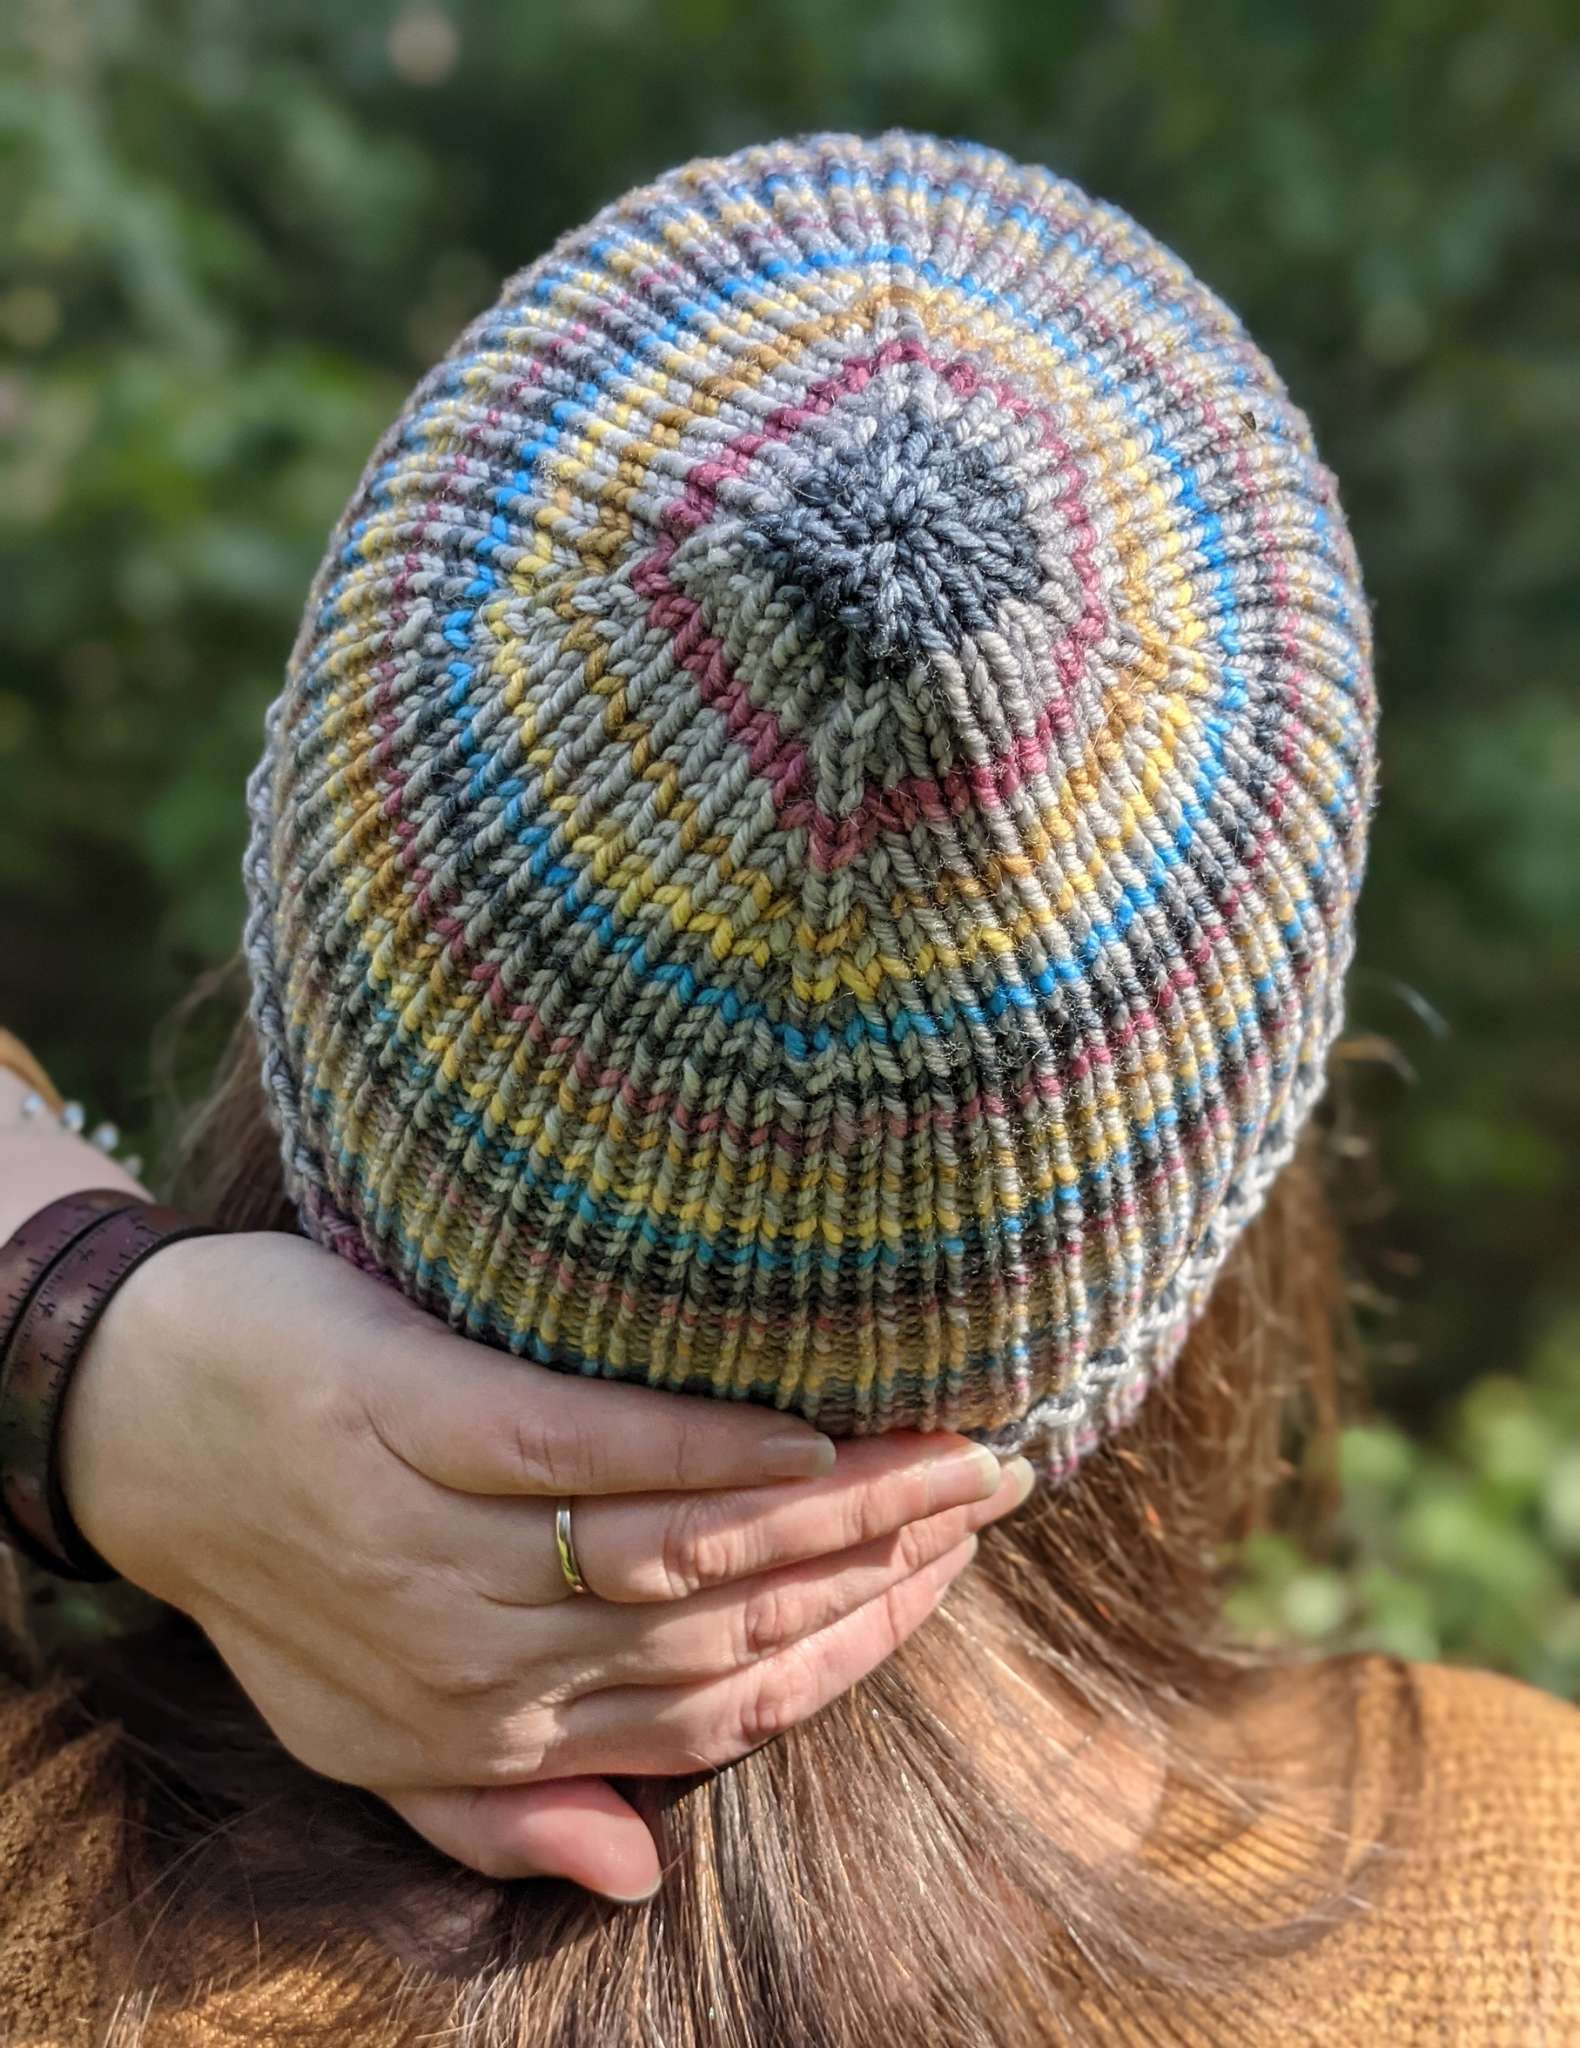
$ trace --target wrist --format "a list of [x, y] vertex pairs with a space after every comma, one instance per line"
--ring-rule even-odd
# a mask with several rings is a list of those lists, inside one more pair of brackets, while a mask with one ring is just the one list
[[60, 1416], [59, 1475], [67, 1508], [86, 1538], [118, 1575], [147, 1592], [169, 1600], [177, 1594], [181, 1546], [174, 1507], [181, 1484], [181, 1462], [189, 1450], [176, 1384], [185, 1368], [182, 1307], [215, 1240], [194, 1237], [169, 1243], [141, 1263], [111, 1297], [81, 1354]]
[[116, 1567], [96, 1547], [74, 1514], [66, 1483], [64, 1449], [65, 1417], [83, 1362], [118, 1295], [152, 1259], [176, 1241], [211, 1233], [195, 1219], [116, 1189], [100, 1188], [44, 1204], [0, 1246], [0, 1510], [11, 1542], [61, 1577], [94, 1579], [114, 1576]]

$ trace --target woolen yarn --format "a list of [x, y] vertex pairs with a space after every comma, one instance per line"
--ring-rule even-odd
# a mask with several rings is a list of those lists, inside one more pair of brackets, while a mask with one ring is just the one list
[[1225, 305], [1121, 211], [986, 148], [898, 134], [811, 137], [690, 164], [619, 200], [516, 277], [420, 385], [379, 446], [329, 545], [251, 788], [248, 951], [269, 1096], [304, 1225], [474, 1337], [565, 1369], [778, 1404], [837, 1434], [960, 1427], [1064, 1470], [1164, 1372], [1319, 1095], [1340, 1009], [1374, 778], [1368, 610], [1333, 482], [1275, 372]]

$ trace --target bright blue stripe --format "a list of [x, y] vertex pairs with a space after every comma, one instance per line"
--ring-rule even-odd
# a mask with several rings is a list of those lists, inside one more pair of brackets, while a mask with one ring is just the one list
[[[1190, 799], [1181, 806], [1185, 822], [1155, 851], [1141, 886], [1126, 886], [1111, 917], [1096, 921], [1069, 959], [1054, 960], [1028, 979], [998, 980], [984, 1002], [942, 1003], [927, 1012], [900, 1006], [883, 1018], [856, 1011], [843, 1029], [844, 1042], [899, 1044], [912, 1035], [931, 1038], [996, 1022], [1009, 1008], [1033, 1009], [1061, 986], [1079, 982], [1105, 947], [1121, 942], [1138, 916], [1160, 903], [1163, 882], [1171, 870], [1182, 865], [1223, 771], [1222, 740], [1229, 722], [1217, 716], [1201, 721], [1214, 739]], [[607, 907], [580, 894], [587, 872], [553, 858], [560, 827], [535, 824], [518, 828], [516, 841], [530, 850], [526, 874], [533, 883], [556, 890], [569, 923], [591, 928], [608, 951], [625, 958], [630, 975], [669, 986], [684, 1006], [717, 1007], [727, 1024], [760, 1020], [793, 1060], [826, 1052], [836, 1035], [826, 1026], [809, 1033], [769, 1017], [765, 1005], [703, 982], [688, 965], [650, 960], [644, 935], [637, 929], [621, 930]], [[464, 733], [457, 738], [465, 759], [481, 762], [471, 777], [470, 794], [475, 802], [499, 773], [499, 756], [479, 749], [474, 736]], [[1310, 889], [1320, 884], [1334, 843], [1331, 833], [1324, 837], [1318, 859], [1305, 872]], [[523, 791], [514, 777], [498, 782], [501, 794], [507, 790], [519, 816]], [[1309, 894], [1296, 905], [1297, 918], [1312, 906]]]
[[[699, 1230], [677, 1231], [645, 1214], [628, 1210], [616, 1197], [591, 1198], [582, 1179], [560, 1176], [550, 1163], [536, 1161], [504, 1133], [487, 1131], [481, 1110], [468, 1110], [447, 1119], [452, 1130], [465, 1133], [468, 1146], [495, 1167], [515, 1172], [519, 1186], [544, 1194], [555, 1206], [573, 1205], [578, 1216], [591, 1227], [621, 1236], [639, 1236], [652, 1247], [727, 1266], [754, 1263], [766, 1270], [838, 1272], [845, 1265], [901, 1267], [906, 1258], [884, 1242], [860, 1251], [833, 1253], [813, 1243], [794, 1251], [758, 1244], [711, 1240]], [[1075, 1183], [1032, 1198], [1020, 1216], [995, 1216], [985, 1230], [974, 1217], [959, 1236], [938, 1236], [927, 1241], [960, 1257], [991, 1239], [1017, 1240], [1030, 1222], [1041, 1223], [1059, 1207], [1079, 1207], [1086, 1192], [1103, 1187], [1118, 1171], [1128, 1171], [1135, 1153], [1129, 1144], [1117, 1150], [1108, 1162], [1083, 1169]], [[394, 1061], [409, 1102], [431, 1087], [433, 1069], [408, 1047]], [[1168, 1105], [1130, 1131], [1142, 1148], [1178, 1123], [1181, 1105]], [[303, 1085], [327, 1132], [333, 1130], [338, 1097], [308, 1081]], [[376, 1193], [365, 1180], [360, 1159], [342, 1144], [334, 1148], [341, 1172], [368, 1196]], [[372, 1219], [380, 1234], [398, 1232], [398, 1210], [378, 1201]], [[1216, 1082], [1218, 1063], [1208, 1062], [1190, 1093], [1198, 1105], [1202, 1086]], [[1271, 1069], [1275, 1088], [1289, 1070], [1287, 1061]], [[1255, 1135], [1255, 1126], [1247, 1121], [1240, 1126], [1242, 1142]], [[1225, 1042], [1240, 1038], [1245, 1011]], [[399, 1026], [393, 1011], [379, 1012], [392, 1029]]]
[[[1061, 986], [1079, 982], [1105, 947], [1121, 942], [1138, 916], [1159, 904], [1165, 877], [1183, 862], [1222, 773], [1222, 738], [1227, 722], [1216, 718], [1205, 721], [1218, 742], [1206, 758], [1191, 799], [1182, 805], [1185, 823], [1155, 851], [1141, 886], [1126, 886], [1112, 916], [1096, 921], [1069, 959], [1054, 960], [1031, 977], [997, 981], [984, 1002], [942, 1003], [928, 1012], [899, 1006], [885, 1018], [856, 1011], [843, 1029], [844, 1042], [900, 1044], [911, 1034], [931, 1038], [997, 1021], [1009, 1008], [1033, 1009]], [[688, 965], [649, 960], [645, 936], [637, 929], [621, 930], [609, 909], [579, 893], [587, 872], [553, 859], [552, 850], [561, 828], [535, 824], [519, 828], [516, 841], [531, 850], [526, 873], [534, 883], [556, 890], [569, 923], [591, 928], [608, 951], [625, 958], [629, 974], [670, 987], [684, 1006], [718, 1007], [727, 1024], [760, 1020], [794, 1060], [823, 1052], [834, 1042], [834, 1033], [824, 1026], [809, 1034], [768, 1016], [765, 1005], [703, 982]], [[1315, 864], [1305, 871], [1310, 889], [1321, 883], [1333, 845], [1332, 834], [1326, 836]], [[1296, 904], [1297, 919], [1312, 906], [1309, 893]], [[460, 744], [470, 759], [478, 750], [463, 737]], [[478, 768], [471, 779], [474, 794], [480, 789]], [[498, 756], [484, 756], [490, 767]], [[1284, 931], [1298, 935], [1298, 924]]]
[[[1197, 518], [1202, 555], [1213, 574], [1219, 600], [1215, 638], [1227, 656], [1239, 650], [1230, 603], [1230, 566], [1221, 550], [1222, 522], [1203, 505], [1194, 471], [1141, 412], [1128, 385], [1112, 377], [1088, 350], [1083, 350], [1054, 322], [1028, 319], [1015, 298], [988, 290], [968, 275], [957, 278], [942, 272], [929, 261], [916, 266], [910, 253], [893, 245], [876, 245], [862, 252], [838, 249], [809, 256], [794, 265], [781, 258], [694, 301], [684, 301], [681, 311], [581, 385], [575, 400], [557, 400], [551, 410], [551, 426], [518, 452], [519, 468], [512, 483], [520, 496], [532, 492], [532, 469], [540, 455], [558, 445], [562, 425], [573, 419], [579, 406], [594, 412], [609, 385], [634, 369], [643, 355], [668, 346], [693, 321], [719, 310], [746, 284], [765, 281], [769, 275], [802, 275], [843, 264], [859, 267], [876, 262], [909, 261], [927, 281], [1008, 311], [1024, 326], [1043, 335], [1066, 359], [1076, 362], [1107, 396], [1118, 396], [1127, 414], [1178, 485], [1180, 498]], [[419, 441], [421, 425], [444, 401], [436, 396], [408, 422], [401, 439], [406, 447]], [[534, 282], [533, 299], [545, 303], [570, 274], [549, 272]], [[616, 237], [590, 244], [587, 253], [596, 260], [619, 242]], [[483, 347], [498, 346], [508, 330], [495, 326], [483, 338]], [[1094, 258], [1094, 269], [1100, 277], [1129, 271], [1129, 266], [1107, 266]], [[339, 579], [325, 600], [325, 615], [331, 611], [348, 578]], [[503, 486], [494, 495], [500, 511], [517, 502]], [[453, 370], [447, 390], [459, 388], [468, 365], [461, 363]], [[379, 484], [400, 465], [397, 455], [380, 471]], [[507, 321], [522, 309], [501, 309], [501, 321]], [[1326, 533], [1326, 522], [1318, 507], [1318, 530]], [[1199, 337], [1186, 320], [1193, 343]], [[1203, 357], [1221, 352], [1202, 349]]]
[[[1069, 961], [1055, 961], [1031, 980], [1000, 983], [984, 1004], [945, 1005], [935, 1013], [900, 1009], [889, 1023], [857, 1013], [845, 1030], [847, 1044], [866, 1038], [897, 1044], [912, 1033], [932, 1037], [961, 1023], [978, 1026], [1000, 1017], [1008, 1007], [1032, 1007], [1037, 996], [1049, 997], [1058, 984], [1079, 981], [1104, 947], [1121, 937], [1137, 915], [1156, 904], [1162, 879], [1183, 857], [1177, 841], [1156, 851], [1141, 889], [1126, 888], [1112, 917], [1097, 924]], [[1221, 596], [1214, 636], [1227, 657], [1239, 651], [1228, 596], [1229, 567], [1216, 543], [1222, 536], [1221, 522], [1203, 506], [1193, 472], [1141, 419], [1130, 392], [1050, 322], [1027, 322], [1016, 305], [1017, 317], [1040, 331], [1070, 359], [1078, 360], [1108, 395], [1117, 392], [1133, 420], [1140, 421], [1201, 524], [1204, 549]], [[688, 968], [649, 964], [642, 939], [617, 932], [607, 912], [576, 896], [574, 870], [546, 868], [533, 876], [566, 885], [560, 899], [570, 919], [593, 926], [605, 946], [629, 953], [631, 972], [675, 984], [683, 1002], [717, 1003], [729, 1021], [763, 1016], [762, 1005], [741, 1003], [731, 992], [701, 989]], [[530, 488], [530, 464], [558, 441], [561, 426], [579, 404], [593, 405], [601, 386], [634, 366], [639, 354], [672, 341], [691, 320], [723, 305], [734, 291], [687, 303], [682, 313], [583, 385], [575, 401], [558, 400], [551, 412], [551, 428], [521, 451], [522, 470], [514, 480], [519, 488]], [[1222, 741], [1228, 725], [1221, 712], [1244, 701], [1244, 689], [1231, 672], [1221, 711], [1202, 721], [1213, 742], [1185, 813], [1188, 822], [1199, 822], [1223, 772]], [[912, 260], [906, 252], [887, 244], [858, 256], [848, 250], [810, 257], [795, 265], [779, 260], [757, 273], [801, 274], [844, 262]], [[809, 1034], [774, 1022], [769, 1026], [794, 1060], [825, 1051], [834, 1037], [824, 1026]], [[919, 273], [990, 304], [1014, 304], [969, 278], [951, 279], [926, 262]], [[1320, 881], [1334, 842], [1329, 834], [1307, 879], [1313, 887]], [[550, 273], [535, 282], [533, 297], [545, 301], [566, 275]], [[596, 257], [613, 244], [600, 241], [587, 252]], [[430, 406], [408, 426], [408, 442]], [[462, 735], [462, 751], [470, 757], [476, 746]], [[489, 330], [484, 347], [501, 338], [497, 330]]]

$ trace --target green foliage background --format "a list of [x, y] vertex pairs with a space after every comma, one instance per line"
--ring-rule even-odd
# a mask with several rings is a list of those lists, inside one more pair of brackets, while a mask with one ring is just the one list
[[321, 543], [376, 434], [418, 373], [513, 269], [604, 198], [675, 160], [789, 130], [896, 123], [974, 136], [1066, 172], [1138, 214], [1237, 306], [1280, 364], [1344, 483], [1377, 611], [1386, 781], [1351, 1009], [1356, 1031], [1391, 1048], [1365, 1091], [1388, 1197], [1370, 1215], [1376, 1419], [1347, 1438], [1341, 1542], [1319, 1560], [1282, 1541], [1257, 1545], [1240, 1607], [1247, 1626], [1476, 1658], [1580, 1691], [1580, 1043], [1580, 21], [1568, 0], [1335, 0], [1320, 9], [1260, 0], [1119, 0], [1103, 7], [1018, 0], [582, 0], [549, 6], [521, 0], [8, 0], [0, 10], [0, 999], [3, 1012], [91, 1104], [147, 1127], [144, 1046], [156, 1018], [238, 935], [241, 786]]

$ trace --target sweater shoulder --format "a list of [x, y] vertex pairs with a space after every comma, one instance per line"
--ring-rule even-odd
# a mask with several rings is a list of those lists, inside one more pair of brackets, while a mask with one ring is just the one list
[[1527, 1947], [1533, 1929], [1545, 1929], [1554, 1961], [1567, 1969], [1580, 2039], [1580, 1708], [1512, 1679], [1481, 1671], [1421, 1665], [1408, 1673], [1417, 1705], [1421, 1762], [1419, 1803], [1422, 1853], [1432, 1866], [1458, 1921], [1502, 1932], [1510, 1949]]
[[1481, 2048], [1510, 2043], [1580, 2040], [1580, 1710], [1514, 1680], [1471, 1669], [1402, 1665], [1376, 1657], [1354, 1666], [1355, 1762], [1352, 1817], [1376, 1846], [1356, 1875], [1358, 1904], [1321, 1942], [1282, 1971], [1293, 2012], [1325, 2012], [1334, 2032], [1289, 2033], [1288, 2039], [1338, 2042], [1373, 2037], [1407, 2048], [1446, 2040]]
[[[1438, 1665], [1405, 1666], [1421, 1707], [1422, 1725], [1437, 1772], [1445, 1787], [1467, 1786], [1483, 1776], [1498, 1787], [1503, 1813], [1520, 1804], [1540, 1761], [1580, 1759], [1580, 1707], [1520, 1681], [1484, 1670]], [[1565, 1783], [1548, 1786], [1543, 1796], [1565, 1798], [1570, 1816], [1580, 1809], [1580, 1782], [1571, 1773]]]

